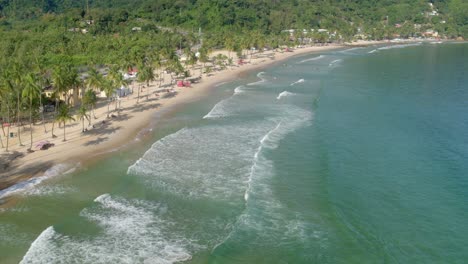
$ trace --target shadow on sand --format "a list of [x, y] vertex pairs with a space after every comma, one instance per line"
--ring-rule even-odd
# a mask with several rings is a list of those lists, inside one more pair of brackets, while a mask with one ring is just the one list
[[99, 137], [93, 140], [91, 140], [83, 144], [84, 146], [88, 146], [97, 145], [108, 140], [110, 138], [108, 137]]

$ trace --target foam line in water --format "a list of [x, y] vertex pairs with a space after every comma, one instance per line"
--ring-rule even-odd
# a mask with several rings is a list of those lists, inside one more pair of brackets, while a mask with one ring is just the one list
[[[17, 247], [20, 247], [26, 244], [30, 243], [29, 236], [28, 234], [21, 231], [16, 224], [2, 223], [0, 223], [0, 245], [4, 246], [5, 245]], [[0, 210], [1, 214], [2, 210]]]
[[362, 47], [356, 47], [352, 48], [341, 51], [340, 52], [344, 53], [355, 50], [362, 49]]
[[250, 173], [248, 181], [248, 186], [244, 194], [244, 200], [247, 201], [249, 197], [249, 194], [251, 187], [252, 178], [256, 168], [260, 152], [261, 152], [264, 146], [265, 141], [269, 139], [269, 135], [273, 133], [280, 127], [281, 123], [282, 122], [278, 123], [276, 127], [268, 132], [266, 135], [264, 135], [260, 141], [260, 144], [256, 151], [254, 155], [252, 166], [250, 170]]
[[229, 82], [221, 82], [217, 84], [216, 83], [215, 87], [218, 87], [223, 85]]
[[293, 86], [297, 84], [303, 83], [306, 81], [304, 79], [300, 79], [290, 84], [290, 86]]
[[105, 194], [96, 198], [93, 206], [86, 208], [79, 215], [96, 225], [103, 230], [92, 237], [86, 236], [82, 237], [62, 235], [51, 226], [44, 230], [31, 245], [20, 263], [148, 263], [176, 263], [191, 259], [191, 252], [201, 248], [196, 243], [167, 230], [173, 225], [162, 218], [166, 209], [162, 205], [140, 200], [130, 200]]
[[204, 116], [203, 119], [206, 119], [219, 118], [227, 116], [228, 111], [230, 103], [232, 99], [232, 97], [230, 97], [219, 102], [211, 109], [209, 113]]
[[33, 188], [31, 188], [22, 192], [21, 191], [21, 195], [26, 196], [50, 196], [65, 195], [71, 193], [76, 193], [78, 190], [74, 188], [62, 185], [53, 184], [51, 185], [47, 185], [42, 185], [36, 186]]
[[267, 79], [263, 77], [265, 73], [266, 72], [261, 72], [257, 74], [257, 77], [261, 80], [259, 81], [247, 84], [248, 86], [252, 86], [261, 84], [266, 82], [267, 80]]
[[243, 86], [239, 86], [235, 88], [234, 91], [234, 95], [235, 95], [245, 92], [245, 90], [241, 88], [243, 88]]
[[218, 118], [227, 116], [228, 110], [228, 109], [233, 103], [233, 97], [237, 95], [241, 94], [245, 92], [245, 86], [241, 85], [241, 86], [236, 87], [232, 96], [219, 102], [211, 109], [209, 113], [204, 116], [203, 119]]
[[148, 188], [153, 188], [169, 194], [177, 196], [183, 199], [214, 199], [231, 204], [237, 204], [244, 193], [251, 163], [251, 158], [255, 150], [257, 139], [269, 129], [271, 121], [265, 120], [257, 120], [242, 123], [222, 124], [213, 124], [181, 130], [158, 141], [134, 164], [128, 168], [128, 174], [139, 177], [147, 184]]
[[48, 179], [58, 176], [71, 173], [77, 168], [73, 167], [69, 164], [57, 164], [46, 170], [42, 176], [32, 178], [28, 180], [20, 182], [6, 189], [0, 191], [0, 199], [4, 198], [8, 196], [24, 192], [29, 190], [35, 187], [35, 186]]
[[273, 162], [266, 157], [267, 150], [273, 150], [277, 148], [282, 140], [290, 133], [307, 124], [312, 120], [312, 113], [308, 111], [293, 107], [283, 109], [285, 115], [278, 119], [277, 125], [269, 131], [260, 139], [260, 143], [253, 156], [247, 188], [244, 194], [245, 208], [243, 212], [238, 218], [232, 230], [225, 239], [214, 247], [212, 251], [214, 251], [225, 244], [233, 243], [237, 243], [245, 239], [245, 234], [253, 234], [250, 242], [254, 245], [258, 243], [262, 245], [274, 245], [279, 239], [283, 241], [297, 241], [298, 237], [304, 243], [309, 243], [310, 236], [314, 235], [315, 240], [323, 238], [315, 238], [321, 234], [318, 232], [314, 233], [315, 227], [308, 223], [302, 220], [300, 215], [295, 215], [287, 212], [288, 208], [279, 201], [275, 196], [271, 184], [271, 178], [275, 175]]
[[246, 93], [246, 89], [247, 90], [245, 86], [241, 85], [241, 86], [236, 87], [232, 96], [223, 100], [222, 100], [215, 105], [203, 118], [203, 119], [218, 118], [226, 117], [230, 115], [234, 115], [239, 111], [246, 110], [240, 107], [239, 106], [239, 99], [235, 98], [241, 94]]
[[330, 62], [329, 67], [333, 67], [334, 66], [343, 61], [341, 60], [343, 59], [335, 59], [337, 60], [332, 60], [334, 61]]
[[305, 59], [299, 62], [299, 64], [311, 61], [313, 61], [321, 59], [325, 57], [325, 55], [319, 55], [319, 56], [307, 59]]
[[371, 53], [374, 53], [382, 50], [399, 49], [408, 47], [417, 46], [418, 46], [422, 44], [422, 42], [418, 42], [416, 43], [402, 44], [386, 46], [375, 49], [367, 53], [373, 54]]
[[297, 94], [286, 91], [284, 91], [282, 92], [277, 96], [277, 100], [280, 100], [281, 98], [295, 95]]

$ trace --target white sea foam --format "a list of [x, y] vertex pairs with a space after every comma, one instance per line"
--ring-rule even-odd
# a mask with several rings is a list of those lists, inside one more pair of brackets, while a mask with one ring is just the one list
[[105, 194], [95, 199], [95, 206], [83, 210], [79, 215], [92, 222], [103, 230], [94, 237], [84, 236], [69, 236], [61, 234], [52, 227], [45, 229], [32, 244], [20, 263], [164, 263], [173, 263], [190, 260], [192, 251], [202, 249], [195, 243], [173, 233], [168, 230], [173, 224], [163, 219], [165, 208], [161, 205], [139, 200], [129, 200]]
[[341, 53], [343, 53], [348, 54], [346, 53], [351, 53], [351, 51], [362, 49], [364, 48], [360, 47], [355, 47], [353, 48], [348, 49], [344, 50], [338, 52]]
[[247, 201], [249, 197], [249, 191], [250, 193], [252, 179], [259, 159], [259, 155], [263, 148], [265, 143], [269, 138], [269, 135], [273, 133], [280, 127], [281, 123], [278, 123], [278, 124], [275, 128], [271, 130], [265, 135], [264, 135], [260, 141], [260, 144], [255, 153], [253, 159], [252, 165], [250, 170], [248, 182], [248, 186], [244, 194], [244, 200]]
[[230, 97], [219, 102], [211, 109], [209, 113], [204, 116], [203, 119], [221, 118], [227, 116], [229, 112], [229, 109], [232, 109], [232, 106], [234, 103], [232, 99], [232, 97]]
[[217, 84], [216, 83], [215, 87], [218, 87], [223, 85], [227, 83], [228, 82], [222, 82]]
[[6, 189], [0, 191], [0, 199], [4, 198], [8, 196], [24, 192], [29, 190], [33, 188], [37, 185], [46, 180], [54, 177], [66, 174], [72, 173], [76, 168], [69, 164], [58, 164], [53, 166], [47, 170], [45, 172], [42, 176], [32, 178], [28, 180], [20, 182]]
[[241, 108], [239, 105], [240, 102], [237, 96], [246, 93], [248, 89], [243, 85], [235, 88], [232, 96], [223, 100], [219, 102], [211, 109], [209, 113], [204, 116], [203, 119], [208, 119], [221, 118], [229, 116], [236, 115], [237, 112], [245, 110], [247, 108], [252, 107], [252, 105]]
[[276, 99], [279, 100], [284, 97], [293, 96], [297, 94], [286, 91], [284, 91], [282, 92], [278, 95]]
[[235, 95], [245, 92], [245, 90], [241, 88], [243, 88], [243, 86], [239, 86], [235, 88], [234, 91], [234, 95]]
[[292, 227], [287, 227], [290, 223], [289, 214], [285, 213], [286, 207], [279, 201], [276, 198], [271, 187], [271, 179], [274, 174], [274, 163], [263, 155], [265, 151], [276, 149], [282, 140], [290, 133], [301, 127], [308, 125], [312, 121], [313, 115], [311, 112], [295, 107], [289, 106], [282, 109], [282, 116], [271, 119], [278, 124], [260, 138], [257, 149], [253, 154], [252, 163], [249, 174], [248, 184], [244, 195], [244, 199], [246, 203], [246, 209], [239, 217], [234, 227], [225, 240], [218, 244], [213, 250], [231, 240], [236, 240], [236, 234], [256, 234], [257, 243], [276, 243], [279, 238], [283, 240], [291, 236], [295, 237], [299, 235], [307, 238], [308, 231], [304, 230], [302, 226], [296, 227], [294, 232], [291, 231]]
[[293, 86], [297, 84], [303, 83], [306, 81], [304, 79], [300, 79], [290, 84], [290, 86]]
[[232, 98], [237, 95], [241, 94], [245, 92], [245, 86], [239, 86], [234, 89], [234, 92], [232, 96], [219, 102], [211, 109], [209, 113], [204, 116], [203, 119], [217, 118], [224, 117], [228, 115], [227, 113], [228, 113], [227, 109], [232, 108], [235, 103]]
[[33, 188], [26, 190], [25, 191], [21, 193], [21, 195], [26, 196], [49, 196], [64, 195], [70, 193], [77, 192], [77, 189], [71, 187], [60, 185], [40, 185]]
[[22, 245], [27, 243], [28, 236], [24, 233], [19, 230], [18, 229], [17, 225], [11, 224], [0, 223], [0, 246], [8, 245], [9, 246], [15, 246]]
[[386, 46], [378, 48], [375, 50], [370, 51], [369, 53], [374, 53], [378, 51], [384, 50], [397, 49], [405, 48], [407, 47], [418, 46], [422, 44], [422, 42], [418, 42], [416, 43], [402, 44]]
[[[128, 174], [140, 176], [150, 185], [187, 199], [215, 199], [235, 204], [244, 192], [249, 171], [249, 166], [252, 156], [255, 151], [255, 143], [257, 138], [268, 130], [272, 123], [268, 121], [255, 121], [242, 124], [222, 125], [211, 125], [181, 130], [158, 141], [134, 164], [128, 168]], [[232, 175], [230, 178], [225, 175]]]
[[370, 54], [374, 53], [378, 51], [378, 49], [375, 49], [368, 52]]
[[338, 65], [338, 63], [342, 62], [342, 59], [335, 59], [337, 60], [333, 60], [333, 61], [329, 63], [329, 67], [332, 67]]
[[249, 86], [259, 85], [264, 83], [268, 80], [264, 77], [265, 73], [266, 72], [261, 72], [257, 74], [257, 77], [261, 80], [259, 81], [247, 84]]
[[307, 59], [305, 59], [299, 62], [298, 64], [304, 63], [306, 62], [313, 61], [321, 59], [325, 57], [325, 55], [319, 55], [319, 56]]

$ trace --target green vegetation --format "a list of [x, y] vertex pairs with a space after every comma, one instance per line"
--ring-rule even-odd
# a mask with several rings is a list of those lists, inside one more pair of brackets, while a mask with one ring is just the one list
[[[142, 86], [159, 78], [162, 71], [171, 73], [172, 82], [179, 76], [188, 76], [187, 69], [194, 68], [197, 62], [201, 63], [200, 73], [231, 66], [234, 59], [230, 56], [226, 57], [208, 58], [209, 52], [220, 47], [247, 58], [251, 55], [251, 47], [257, 50], [310, 43], [342, 42], [358, 39], [373, 39], [378, 40], [399, 37], [439, 36], [449, 38], [468, 37], [468, 2], [461, 0], [434, 0], [431, 4], [425, 0], [317, 0], [313, 1], [297, 0], [284, 1], [274, 0], [125, 0], [40, 0], [0, 0], [0, 112], [2, 127], [1, 147], [8, 150], [10, 127], [5, 125], [16, 121], [18, 138], [21, 145], [21, 126], [27, 119], [30, 125], [41, 119], [46, 134], [45, 121], [65, 123], [71, 114], [80, 107], [78, 112], [84, 128], [84, 118], [90, 126], [97, 101], [95, 92], [104, 91], [108, 100], [108, 117], [111, 111], [110, 106], [115, 88], [127, 85], [120, 74], [134, 68], [139, 69], [137, 94], [139, 98]], [[46, 120], [43, 110], [53, 105], [54, 116]], [[52, 90], [52, 96], [47, 98], [42, 90], [47, 87]], [[179, 60], [181, 53], [186, 57], [184, 64]], [[53, 124], [50, 136], [55, 137]], [[78, 100], [79, 94], [84, 95], [82, 101]]]

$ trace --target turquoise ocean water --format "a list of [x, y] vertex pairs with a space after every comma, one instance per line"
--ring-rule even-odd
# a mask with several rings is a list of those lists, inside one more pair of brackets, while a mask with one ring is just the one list
[[417, 44], [347, 49], [297, 57], [277, 64], [231, 83], [220, 84], [210, 96], [186, 106], [137, 136], [132, 144], [91, 165], [61, 164], [49, 170], [33, 187], [19, 190], [14, 194], [18, 200], [14, 206], [0, 210], [0, 263], [334, 263], [466, 263], [468, 256], [468, 171], [468, 44]]

